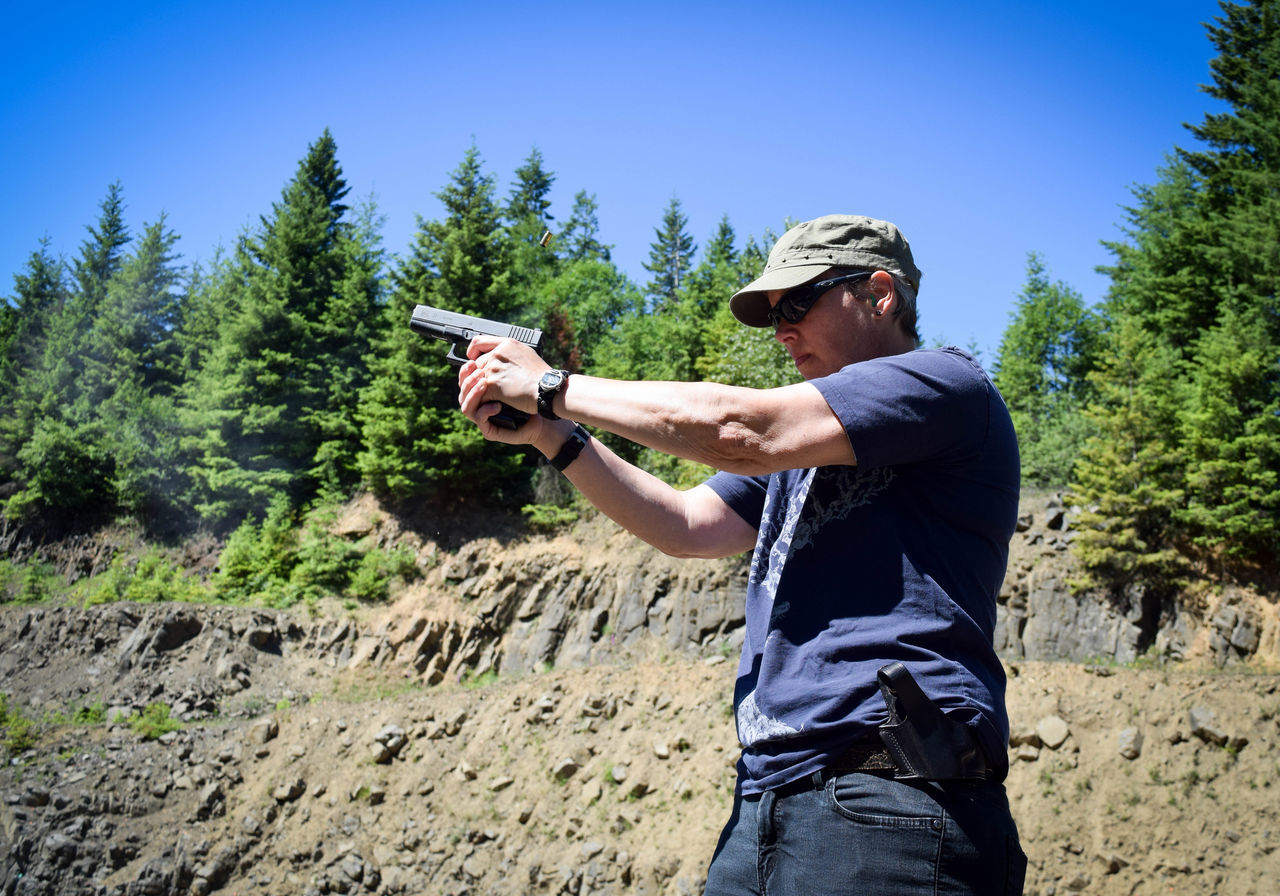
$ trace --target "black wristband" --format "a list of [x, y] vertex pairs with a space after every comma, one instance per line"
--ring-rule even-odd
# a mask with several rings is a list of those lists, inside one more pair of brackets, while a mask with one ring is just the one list
[[562, 471], [577, 458], [590, 439], [589, 433], [579, 424], [574, 429], [557, 455], [550, 460], [551, 465], [558, 471]]

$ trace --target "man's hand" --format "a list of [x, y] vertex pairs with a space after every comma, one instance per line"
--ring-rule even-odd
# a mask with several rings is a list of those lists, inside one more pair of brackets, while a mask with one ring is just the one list
[[[474, 338], [467, 349], [468, 360], [459, 370], [459, 402], [462, 412], [478, 426], [485, 438], [512, 444], [538, 444], [539, 438], [549, 435], [552, 427], [542, 425], [549, 422], [538, 415], [536, 401], [539, 379], [550, 368], [531, 348], [516, 340], [481, 335]], [[516, 430], [503, 429], [490, 423], [488, 418], [498, 410], [498, 402], [531, 414], [529, 421]]]

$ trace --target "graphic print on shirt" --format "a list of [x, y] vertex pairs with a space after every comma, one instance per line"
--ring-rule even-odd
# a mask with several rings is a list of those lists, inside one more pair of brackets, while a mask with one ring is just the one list
[[[782, 496], [788, 503], [781, 514], [773, 509], [774, 494], [768, 494], [763, 510], [761, 530], [758, 541], [771, 543], [766, 557], [759, 550], [753, 554], [749, 581], [760, 585], [770, 601], [775, 600], [778, 581], [789, 557], [813, 542], [817, 532], [831, 521], [846, 519], [854, 509], [867, 505], [896, 479], [894, 467], [886, 466], [863, 472], [856, 467], [812, 468], [805, 472], [805, 478], [791, 494]], [[805, 509], [818, 468], [825, 470], [828, 487], [820, 490], [828, 496], [825, 500], [817, 496], [807, 515]]]
[[[753, 554], [750, 581], [760, 586], [760, 593], [768, 599], [771, 609], [769, 626], [762, 655], [768, 652], [770, 641], [778, 637], [777, 622], [789, 608], [789, 602], [776, 603], [777, 587], [784, 567], [792, 555], [813, 543], [817, 532], [832, 521], [846, 519], [854, 509], [867, 505], [886, 489], [895, 478], [894, 467], [881, 467], [863, 472], [855, 467], [824, 468], [824, 487], [813, 493], [814, 502], [808, 502], [818, 469], [808, 469], [798, 487], [781, 497], [789, 503], [778, 513], [773, 512], [771, 492], [765, 503], [760, 536], [761, 544], [771, 538], [765, 569], [761, 569], [763, 551]], [[767, 741], [779, 741], [800, 733], [800, 729], [766, 714], [760, 709], [754, 688], [739, 701], [735, 712], [740, 743], [745, 747]]]
[[771, 603], [775, 597], [779, 577], [788, 557], [816, 469], [812, 468], [805, 471], [803, 481], [792, 492], [779, 496], [788, 503], [779, 513], [773, 506], [775, 496], [771, 488], [763, 508], [761, 530], [758, 538], [759, 544], [770, 543], [767, 555], [758, 550], [753, 553], [750, 575], [750, 582], [761, 585], [761, 589]]

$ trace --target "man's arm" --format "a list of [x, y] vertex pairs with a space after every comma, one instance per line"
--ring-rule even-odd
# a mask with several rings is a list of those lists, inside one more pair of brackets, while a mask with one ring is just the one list
[[[751, 550], [756, 542], [756, 529], [730, 508], [718, 494], [705, 484], [686, 490], [679, 490], [620, 458], [599, 440], [593, 439], [562, 472], [595, 507], [636, 536], [672, 556], [708, 558], [725, 557]], [[548, 457], [554, 457], [565, 443], [575, 424], [566, 420], [552, 422], [535, 417], [542, 431], [532, 444]]]
[[[704, 463], [718, 470], [759, 476], [788, 469], [857, 463], [854, 453], [840, 422], [816, 388], [808, 382], [764, 391], [709, 383], [615, 381], [574, 374], [554, 402], [555, 413], [606, 430], [655, 450]], [[548, 366], [531, 350], [516, 341], [477, 337], [468, 349], [469, 363], [459, 370], [463, 394], [475, 393], [486, 401], [500, 401], [529, 412], [536, 412], [537, 381]], [[482, 426], [487, 437], [510, 441], [530, 441], [493, 434]]]

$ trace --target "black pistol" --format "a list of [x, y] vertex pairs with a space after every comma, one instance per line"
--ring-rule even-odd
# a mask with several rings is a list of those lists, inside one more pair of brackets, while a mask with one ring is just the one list
[[[541, 351], [542, 330], [498, 322], [418, 304], [412, 314], [409, 327], [419, 334], [450, 342], [447, 360], [458, 367], [466, 362], [466, 349], [471, 340], [479, 334], [518, 340], [536, 351]], [[504, 403], [499, 411], [488, 418], [493, 425], [512, 430], [520, 428], [529, 418], [529, 414], [510, 407]]]

